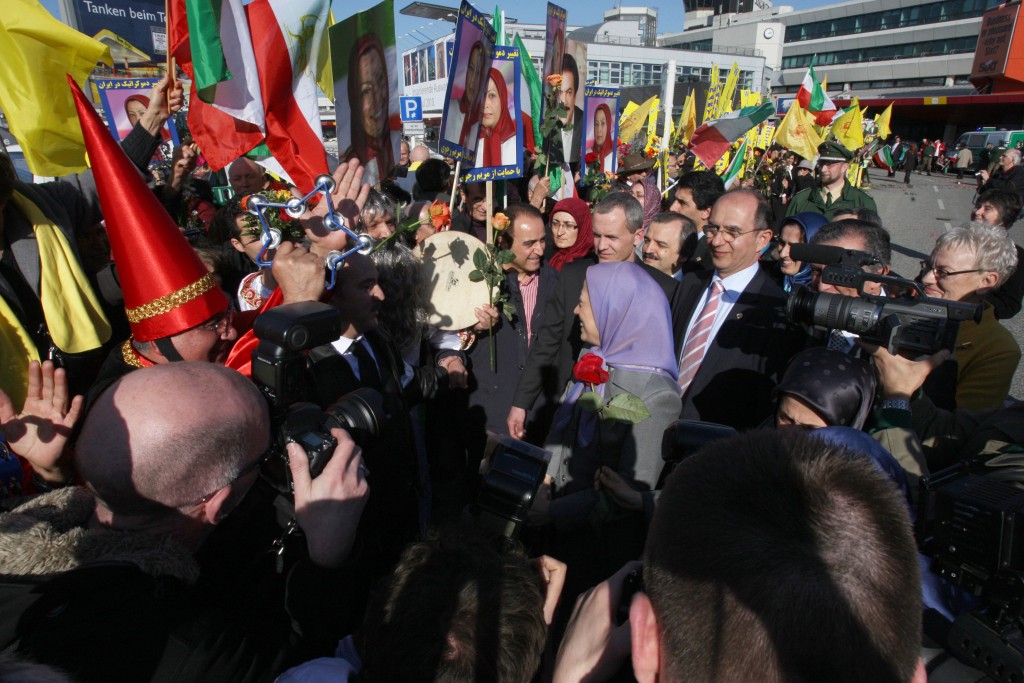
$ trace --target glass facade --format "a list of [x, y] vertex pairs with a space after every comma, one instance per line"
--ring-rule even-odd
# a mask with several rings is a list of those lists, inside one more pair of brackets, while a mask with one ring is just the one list
[[999, 5], [999, 0], [943, 0], [937, 2], [867, 13], [853, 16], [840, 17], [787, 27], [784, 42], [789, 43], [823, 38], [857, 34], [979, 17], [988, 9]]
[[814, 54], [783, 56], [782, 69], [806, 68], [811, 65], [812, 59], [815, 66], [858, 63], [895, 59], [970, 53], [975, 52], [978, 36], [969, 36], [905, 44], [869, 47]]

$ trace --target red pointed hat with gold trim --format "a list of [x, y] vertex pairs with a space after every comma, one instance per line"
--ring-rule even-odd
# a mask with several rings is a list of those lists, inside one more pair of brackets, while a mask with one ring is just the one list
[[186, 239], [102, 121], [80, 88], [69, 76], [79, 118], [124, 297], [126, 312], [135, 338], [140, 341], [148, 341], [181, 333], [227, 310], [228, 300]]

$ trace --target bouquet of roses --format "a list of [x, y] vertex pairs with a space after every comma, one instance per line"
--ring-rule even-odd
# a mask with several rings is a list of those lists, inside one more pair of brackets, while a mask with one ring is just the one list
[[[257, 197], [267, 202], [285, 204], [293, 197], [288, 191], [264, 190], [257, 193], [245, 196], [241, 200], [241, 208], [246, 211], [243, 218], [246, 228], [242, 231], [243, 236], [261, 237], [262, 227], [259, 218], [251, 212], [256, 208], [252, 199]], [[267, 222], [269, 228], [277, 229], [280, 233], [282, 241], [298, 242], [304, 238], [304, 231], [299, 220], [290, 216], [284, 208], [270, 207], [265, 207], [261, 211]]]

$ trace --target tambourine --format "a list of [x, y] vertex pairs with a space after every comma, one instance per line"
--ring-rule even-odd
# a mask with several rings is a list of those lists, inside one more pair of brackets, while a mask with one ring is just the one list
[[473, 326], [478, 322], [474, 310], [488, 302], [488, 286], [485, 281], [471, 282], [468, 274], [474, 270], [473, 255], [478, 248], [486, 253], [486, 247], [483, 242], [470, 234], [450, 230], [434, 234], [421, 242], [416, 251], [423, 262], [428, 281], [428, 307], [430, 324], [443, 331], [454, 331]]

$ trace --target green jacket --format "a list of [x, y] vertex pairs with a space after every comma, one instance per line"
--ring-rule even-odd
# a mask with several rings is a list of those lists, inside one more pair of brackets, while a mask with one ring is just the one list
[[867, 208], [877, 212], [876, 204], [873, 199], [865, 192], [852, 186], [845, 182], [843, 188], [838, 198], [833, 199], [832, 203], [826, 206], [825, 200], [821, 195], [820, 188], [816, 186], [798, 192], [789, 203], [786, 215], [790, 216], [803, 212], [813, 212], [821, 214], [830, 220], [837, 214], [846, 211]]

